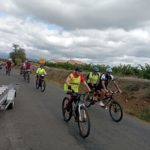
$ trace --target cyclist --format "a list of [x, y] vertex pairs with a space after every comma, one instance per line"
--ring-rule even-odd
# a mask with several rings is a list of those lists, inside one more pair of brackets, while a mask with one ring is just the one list
[[38, 79], [43, 76], [47, 75], [47, 74], [44, 68], [44, 64], [41, 64], [39, 68], [38, 68], [36, 72], [37, 76]]
[[[68, 76], [64, 85], [64, 91], [67, 92], [70, 90], [72, 90], [77, 93], [79, 92], [79, 89], [80, 83], [83, 83], [89, 92], [91, 91], [90, 87], [89, 87], [84, 78], [82, 74], [81, 75], [82, 69], [81, 67], [76, 67], [74, 71], [75, 72], [73, 72]], [[71, 96], [69, 101], [67, 105], [67, 111], [70, 111], [71, 106], [73, 101], [74, 101], [74, 97]], [[76, 117], [75, 119], [77, 119]]]
[[[115, 87], [118, 91], [118, 92], [122, 93], [122, 92], [117, 83], [115, 82], [114, 77], [112, 74], [112, 67], [111, 69], [110, 67], [106, 69], [105, 73], [103, 73], [100, 77], [99, 83], [97, 87], [97, 89], [103, 99], [105, 97], [109, 91], [108, 90], [108, 84], [112, 81]], [[103, 102], [101, 100], [99, 104], [99, 105], [104, 106]]]
[[28, 61], [24, 61], [21, 66], [20, 69], [20, 74], [23, 74], [26, 69], [26, 62]]
[[28, 60], [26, 60], [25, 63], [25, 70], [28, 72], [32, 71], [31, 70], [32, 65], [30, 61]]
[[11, 72], [12, 63], [12, 59], [10, 57], [6, 62], [5, 66], [6, 70], [10, 70]]
[[100, 75], [100, 71], [99, 73], [100, 69], [98, 67], [94, 66], [93, 69], [93, 71], [88, 74], [87, 81], [88, 84], [91, 89], [96, 89], [97, 84], [99, 80]]
[[79, 87], [81, 82], [85, 85], [88, 91], [91, 91], [90, 87], [89, 87], [84, 78], [82, 74], [81, 75], [82, 69], [81, 67], [76, 67], [74, 71], [74, 72], [71, 73], [67, 78], [64, 86], [64, 90], [67, 92], [68, 89], [72, 89], [74, 92], [78, 93], [79, 91]]

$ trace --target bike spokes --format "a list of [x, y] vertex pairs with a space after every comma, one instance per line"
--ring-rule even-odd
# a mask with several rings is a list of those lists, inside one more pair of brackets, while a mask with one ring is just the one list
[[86, 137], [89, 135], [90, 131], [90, 121], [89, 116], [86, 109], [84, 109], [86, 108], [81, 106], [80, 109], [78, 121], [79, 131], [80, 131], [80, 135], [85, 138]]
[[44, 92], [46, 87], [46, 84], [44, 80], [42, 80], [41, 83], [41, 91]]
[[67, 97], [65, 97], [62, 103], [62, 112], [64, 120], [64, 121], [68, 122], [71, 118], [72, 116], [72, 107], [70, 107], [68, 106], [69, 100]]
[[36, 89], [40, 88], [39, 87], [39, 79], [37, 79], [36, 82]]
[[29, 84], [30, 80], [30, 74], [31, 73], [27, 72], [27, 81]]
[[87, 93], [84, 97], [85, 106], [87, 107], [91, 107], [90, 106], [93, 100], [92, 96], [91, 96], [88, 94]]
[[121, 121], [121, 120], [123, 116], [123, 112], [121, 107], [119, 103], [115, 101], [112, 101], [111, 105], [110, 103], [109, 111], [110, 115], [113, 120], [113, 121], [117, 122]]

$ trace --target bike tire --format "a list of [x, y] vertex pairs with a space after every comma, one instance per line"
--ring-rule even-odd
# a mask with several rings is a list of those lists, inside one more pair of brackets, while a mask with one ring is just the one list
[[85, 94], [84, 99], [84, 103], [87, 108], [89, 108], [91, 106], [91, 102], [90, 97], [88, 94]]
[[8, 69], [6, 69], [6, 75], [8, 75]]
[[[113, 121], [118, 122], [120, 122], [122, 120], [123, 116], [123, 111], [121, 105], [117, 102], [116, 101], [112, 101], [109, 107], [109, 113]], [[118, 116], [116, 119], [115, 115], [119, 115]]]
[[64, 121], [67, 122], [71, 119], [72, 115], [72, 106], [68, 112], [67, 110], [67, 105], [66, 107], [67, 103], [68, 105], [69, 99], [68, 97], [65, 97], [62, 102], [62, 113]]
[[31, 74], [27, 73], [27, 82], [30, 83], [30, 75]]
[[39, 79], [36, 79], [36, 89], [39, 89]]
[[25, 81], [26, 81], [26, 73], [24, 72], [23, 76]]
[[46, 83], [44, 79], [42, 82], [41, 80], [41, 92], [44, 92], [46, 88]]
[[8, 69], [8, 76], [10, 76], [11, 69]]
[[[85, 107], [81, 106], [80, 109], [79, 117], [78, 122], [79, 132], [81, 136], [81, 137], [85, 138], [89, 136], [90, 132], [90, 126], [91, 128], [90, 119], [88, 113]], [[82, 125], [84, 123], [88, 124], [87, 125], [87, 129], [86, 127], [85, 132]]]

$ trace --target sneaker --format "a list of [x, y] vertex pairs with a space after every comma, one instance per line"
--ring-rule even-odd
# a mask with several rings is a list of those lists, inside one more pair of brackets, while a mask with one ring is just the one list
[[105, 109], [108, 110], [108, 106], [106, 106]]
[[99, 103], [100, 106], [104, 107], [105, 106], [103, 102], [101, 100]]

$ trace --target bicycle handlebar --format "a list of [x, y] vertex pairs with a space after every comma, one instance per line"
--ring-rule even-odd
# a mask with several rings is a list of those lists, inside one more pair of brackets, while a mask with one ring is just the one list
[[82, 96], [86, 94], [84, 93], [78, 93], [71, 89], [69, 89], [67, 93], [68, 94], [72, 95], [76, 97], [78, 96]]

